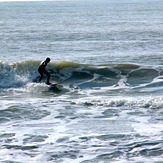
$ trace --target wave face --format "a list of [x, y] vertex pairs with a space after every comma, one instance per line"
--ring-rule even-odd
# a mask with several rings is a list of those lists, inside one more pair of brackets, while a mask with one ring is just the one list
[[[66, 85], [74, 85], [82, 89], [101, 88], [106, 87], [111, 89], [122, 88], [130, 88], [134, 89], [141, 88], [141, 89], [146, 88], [154, 88], [159, 89], [163, 87], [163, 71], [162, 67], [143, 66], [132, 64], [111, 64], [97, 65], [83, 64], [71, 62], [62, 61], [57, 63], [53, 62], [48, 65], [47, 69], [51, 75], [51, 83], [58, 82], [62, 82]], [[30, 82], [37, 82], [39, 78], [39, 73], [37, 72], [37, 68], [40, 62], [41, 61], [26, 61], [22, 62], [18, 62], [11, 65], [3, 62], [0, 63], [0, 73], [1, 77], [0, 82], [0, 88], [22, 87]], [[43, 80], [44, 83], [46, 80], [46, 76]]]

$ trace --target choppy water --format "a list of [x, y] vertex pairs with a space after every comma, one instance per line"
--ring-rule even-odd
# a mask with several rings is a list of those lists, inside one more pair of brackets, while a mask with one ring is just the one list
[[[163, 43], [163, 5], [162, 1], [153, 2], [152, 1], [114, 1], [84, 2], [80, 1], [56, 2], [16, 2], [0, 3], [0, 112], [0, 162], [18, 162], [25, 163], [34, 162], [38, 163], [43, 162], [57, 162], [85, 163], [98, 162], [102, 163], [115, 162], [162, 162], [163, 154], [163, 50], [162, 41]], [[47, 55], [52, 59], [47, 69], [51, 75], [51, 82], [58, 82], [63, 85], [58, 92], [45, 84], [46, 77], [41, 84], [35, 82], [38, 78], [37, 68], [41, 60], [45, 59]]]

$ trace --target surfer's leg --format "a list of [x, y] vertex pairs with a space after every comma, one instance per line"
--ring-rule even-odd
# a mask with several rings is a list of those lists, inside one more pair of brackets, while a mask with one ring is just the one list
[[40, 83], [43, 78], [43, 75], [41, 75], [39, 79], [39, 81]]
[[50, 84], [50, 82], [49, 81], [51, 76], [49, 75], [51, 74], [46, 71], [43, 73], [47, 75], [47, 83], [45, 84]]
[[40, 83], [43, 78], [43, 72], [39, 71], [40, 75], [39, 81]]

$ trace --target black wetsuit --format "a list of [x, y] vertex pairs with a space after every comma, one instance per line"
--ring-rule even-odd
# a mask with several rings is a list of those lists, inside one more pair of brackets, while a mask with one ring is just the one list
[[47, 84], [51, 84], [49, 82], [50, 78], [50, 74], [47, 72], [45, 68], [46, 68], [47, 64], [47, 62], [46, 61], [42, 61], [39, 66], [38, 68], [38, 72], [39, 72], [41, 76], [40, 77], [39, 82], [43, 79], [44, 75], [42, 74], [46, 74], [47, 76]]

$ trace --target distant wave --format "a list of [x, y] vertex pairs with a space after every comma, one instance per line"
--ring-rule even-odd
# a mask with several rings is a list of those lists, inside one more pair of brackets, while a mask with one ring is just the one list
[[[51, 82], [59, 82], [64, 81], [64, 84], [73, 84], [77, 86], [82, 89], [88, 88], [103, 87], [113, 87], [111, 88], [121, 87], [126, 88], [126, 87], [134, 89], [138, 88], [157, 87], [163, 87], [163, 68], [161, 67], [144, 66], [132, 64], [109, 64], [97, 65], [85, 64], [70, 62], [63, 61], [61, 62], [53, 62], [48, 65], [47, 68], [51, 75]], [[0, 88], [19, 87], [23, 86], [30, 82], [36, 82], [39, 77], [39, 73], [37, 72], [37, 68], [40, 62], [41, 61], [25, 61], [21, 62], [18, 62], [11, 65], [0, 61]], [[46, 80], [45, 76], [44, 82]]]

